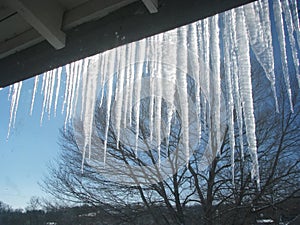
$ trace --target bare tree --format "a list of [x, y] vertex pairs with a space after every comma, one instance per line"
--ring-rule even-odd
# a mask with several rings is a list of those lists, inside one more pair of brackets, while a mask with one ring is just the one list
[[[284, 96], [280, 96], [280, 113], [274, 113], [273, 107], [257, 107], [256, 118], [257, 136], [257, 144], [259, 156], [261, 183], [260, 189], [251, 178], [251, 162], [249, 153], [245, 152], [244, 158], [241, 157], [241, 147], [238, 140], [245, 137], [236, 135], [236, 150], [234, 182], [232, 180], [230, 153], [228, 135], [226, 130], [219, 149], [211, 149], [212, 158], [208, 168], [201, 167], [201, 160], [206, 153], [203, 149], [203, 145], [193, 152], [187, 165], [179, 166], [178, 161], [182, 160], [180, 143], [181, 139], [181, 119], [178, 113], [172, 118], [169, 140], [162, 140], [160, 150], [149, 141], [149, 99], [145, 99], [141, 106], [138, 135], [138, 148], [144, 150], [136, 152], [135, 139], [137, 131], [133, 128], [127, 128], [121, 138], [128, 140], [120, 141], [112, 117], [108, 124], [106, 107], [98, 107], [95, 113], [95, 130], [92, 135], [91, 156], [82, 161], [82, 143], [84, 143], [83, 124], [75, 121], [73, 125], [61, 133], [61, 157], [49, 169], [49, 176], [45, 178], [42, 184], [43, 189], [58, 199], [75, 203], [83, 203], [99, 207], [109, 216], [119, 217], [119, 222], [134, 224], [139, 216], [146, 210], [150, 213], [155, 224], [245, 224], [257, 217], [263, 210], [271, 208], [275, 210], [283, 202], [299, 194], [299, 154], [297, 150], [300, 145], [300, 113], [299, 104], [295, 105], [293, 114], [289, 109]], [[255, 103], [258, 106], [262, 101], [271, 102], [269, 93], [263, 93], [264, 85], [257, 89], [263, 92], [255, 95]], [[158, 163], [159, 151], [162, 162], [168, 164], [169, 173], [165, 173], [164, 168]], [[208, 133], [203, 132], [201, 143], [208, 143]], [[190, 208], [199, 206], [197, 213], [191, 214]], [[134, 115], [131, 120], [134, 128], [136, 123]], [[274, 211], [274, 220], [278, 221], [279, 217]], [[107, 143], [106, 156], [104, 152], [104, 143]], [[106, 140], [106, 127], [108, 127], [108, 135]], [[132, 185], [126, 185], [126, 179]], [[193, 90], [191, 82], [189, 90]]]

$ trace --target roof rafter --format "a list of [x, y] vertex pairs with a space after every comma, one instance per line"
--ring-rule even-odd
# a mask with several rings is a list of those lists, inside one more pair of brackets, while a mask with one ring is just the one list
[[144, 4], [150, 13], [157, 13], [158, 11], [158, 0], [142, 0]]
[[6, 0], [6, 3], [15, 10], [35, 29], [54, 47], [58, 49], [65, 47], [65, 41], [66, 37], [65, 33], [61, 31], [63, 15], [64, 10], [56, 1], [50, 0]]

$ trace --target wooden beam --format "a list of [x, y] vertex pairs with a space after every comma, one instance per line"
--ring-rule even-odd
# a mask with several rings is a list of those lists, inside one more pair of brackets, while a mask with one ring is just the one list
[[107, 15], [112, 12], [132, 3], [138, 1], [136, 0], [113, 0], [107, 1], [91, 0], [78, 6], [69, 11], [65, 12], [65, 14], [63, 24], [63, 29], [66, 30], [70, 29], [86, 22], [99, 19]]
[[[112, 12], [129, 4], [139, 0], [115, 0], [107, 1], [91, 0], [76, 7], [71, 10], [64, 13], [64, 16], [62, 30], [66, 31], [86, 22], [93, 20], [96, 20], [107, 15]], [[32, 46], [44, 40], [43, 36], [41, 36], [35, 29], [30, 29], [23, 33], [19, 34], [11, 39], [0, 42], [0, 59]]]
[[33, 27], [54, 47], [58, 49], [65, 47], [65, 41], [66, 37], [64, 32], [61, 31], [62, 22], [64, 9], [53, 0], [6, 0], [7, 4], [14, 9]]
[[142, 0], [144, 4], [150, 13], [157, 13], [158, 11], [158, 0]]
[[32, 28], [32, 29], [26, 31], [8, 40], [1, 42], [0, 43], [0, 59], [25, 49], [38, 43], [44, 40], [44, 39], [36, 30]]

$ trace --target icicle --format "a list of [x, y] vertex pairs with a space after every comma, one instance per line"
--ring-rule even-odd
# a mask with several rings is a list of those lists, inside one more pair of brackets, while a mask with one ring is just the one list
[[66, 129], [68, 121], [69, 123], [70, 106], [70, 102], [72, 90], [73, 76], [71, 76], [71, 66], [72, 65], [68, 64], [66, 66], [66, 77], [67, 79], [65, 92], [68, 92], [66, 93], [65, 94], [65, 98], [66, 96], [64, 103], [65, 101], [66, 109], [66, 114], [65, 118], [64, 127]]
[[55, 96], [54, 111], [54, 115], [56, 118], [57, 107], [59, 95], [60, 87], [61, 79], [62, 67], [59, 67], [58, 70], [57, 75], [57, 79], [56, 92]]
[[79, 95], [80, 89], [81, 91], [80, 87], [82, 79], [82, 68], [83, 60], [80, 60], [75, 63], [76, 68], [75, 72], [77, 79], [75, 91], [75, 98], [73, 110], [73, 115], [76, 112], [77, 108], [78, 101]]
[[232, 13], [227, 11], [224, 15], [224, 34], [223, 38], [224, 48], [224, 58], [225, 78], [227, 95], [228, 103], [228, 113], [229, 135], [229, 139], [231, 151], [231, 161], [232, 177], [232, 181], [234, 184], [235, 176], [234, 178], [235, 172], [234, 174], [235, 168], [235, 144], [234, 123], [234, 109], [233, 94], [232, 75], [233, 77], [231, 63], [232, 60], [231, 55], [231, 51], [230, 51], [233, 46], [231, 46], [232, 42], [232, 38], [231, 37], [232, 31], [231, 27], [235, 25], [232, 22]]
[[[197, 22], [198, 44], [198, 51], [199, 61], [200, 63], [199, 68], [201, 65], [201, 74], [199, 74], [199, 87], [201, 87], [198, 94], [200, 95], [200, 106], [199, 127], [198, 129], [200, 130], [199, 135], [199, 139], [201, 142], [201, 127], [205, 127], [203, 128], [206, 129], [206, 107], [209, 88], [209, 84], [208, 80], [209, 76], [209, 59], [204, 52], [206, 48], [209, 48], [209, 42], [207, 41], [209, 37], [208, 26], [203, 24], [208, 22], [206, 21], [208, 20], [204, 20]], [[203, 120], [203, 124], [202, 126], [202, 122]]]
[[209, 19], [204, 19], [203, 22], [203, 34], [202, 32], [203, 38], [202, 36], [203, 45], [204, 49], [203, 54], [204, 59], [203, 59], [205, 67], [204, 70], [204, 83], [207, 84], [206, 91], [207, 96], [210, 96], [210, 87], [209, 83], [210, 73], [210, 56], [209, 58], [210, 50], [210, 40], [209, 23]]
[[119, 72], [120, 64], [120, 48], [122, 47], [117, 47], [115, 50], [115, 59], [114, 74], [115, 84], [114, 95], [113, 93], [114, 97], [112, 100], [114, 102], [116, 102], [118, 97], [120, 86], [119, 78], [120, 78], [119, 74], [120, 70]]
[[48, 110], [48, 119], [50, 119], [52, 104], [54, 92], [55, 83], [56, 79], [55, 79], [56, 77], [57, 69], [54, 69], [50, 75], [51, 77], [51, 85], [49, 87], [50, 90], [49, 95]]
[[[150, 102], [149, 109], [150, 107], [149, 114], [150, 122], [149, 120], [150, 138], [150, 143], [152, 143], [153, 139], [153, 127], [154, 109], [154, 96], [155, 92], [154, 73], [156, 72], [152, 71], [155, 69], [153, 68], [151, 68], [150, 73]], [[153, 57], [154, 53], [150, 51], [154, 51], [153, 48], [154, 48], [153, 43], [153, 37], [151, 37], [147, 39], [148, 41], [148, 45], [146, 45], [150, 47], [148, 48], [149, 52], [149, 56], [148, 54], [149, 61], [151, 61], [151, 57]]]
[[275, 101], [275, 106], [277, 110], [278, 111], [279, 111], [278, 102], [276, 91], [275, 81], [274, 62], [274, 56], [272, 40], [271, 23], [270, 18], [269, 5], [268, 1], [259, 1], [259, 8], [261, 12], [261, 16], [263, 23], [262, 22], [264, 36], [264, 40], [266, 45], [265, 47], [268, 51], [267, 56], [269, 64], [268, 63], [270, 71], [266, 70], [266, 71], [270, 73], [266, 73], [271, 83], [271, 88], [273, 92]]
[[231, 67], [233, 77], [233, 92], [234, 102], [235, 108], [237, 112], [237, 120], [239, 136], [240, 151], [241, 155], [241, 159], [244, 160], [244, 151], [243, 130], [243, 111], [242, 107], [240, 90], [239, 83], [238, 75], [239, 69], [238, 71], [237, 56], [237, 36], [236, 23], [235, 14], [236, 16], [235, 10], [230, 10], [232, 11], [229, 11], [232, 23], [231, 27], [232, 31], [230, 34], [232, 50], [231, 57], [232, 64]]
[[[100, 68], [102, 70], [100, 70], [102, 75], [101, 78], [101, 87], [105, 87], [106, 83], [110, 78], [107, 73], [108, 63], [108, 57], [103, 57], [105, 56], [101, 54], [100, 57], [102, 57]], [[105, 93], [103, 92], [105, 92], [105, 88], [102, 88], [101, 92], [100, 107], [102, 106], [104, 98]]]
[[297, 80], [298, 80], [298, 87], [300, 87], [300, 80], [299, 65], [299, 61], [297, 48], [294, 36], [294, 26], [290, 9], [288, 0], [284, 0], [282, 3], [284, 15], [285, 15], [285, 20], [287, 27], [289, 41], [291, 45], [291, 48], [292, 56], [295, 68]]
[[9, 101], [12, 93], [13, 85], [10, 85], [9, 88], [8, 97], [8, 99]]
[[211, 126], [211, 143], [213, 154], [218, 153], [220, 149], [220, 129], [221, 129], [220, 125], [221, 96], [221, 91], [220, 68], [220, 55], [219, 36], [218, 15], [217, 15], [210, 18], [210, 59], [211, 65], [210, 63], [211, 68], [210, 79], [210, 106], [211, 122], [210, 120]]
[[30, 115], [32, 115], [34, 105], [35, 99], [36, 94], [38, 86], [39, 76], [36, 76], [35, 78], [33, 91], [31, 104], [30, 111]]
[[62, 115], [64, 112], [64, 110], [66, 106], [69, 92], [69, 86], [70, 76], [68, 76], [68, 72], [69, 74], [68, 70], [70, 69], [70, 65], [68, 63], [65, 67], [66, 73], [66, 75], [65, 90], [63, 103], [62, 110]]
[[150, 76], [150, 94], [151, 92], [150, 99], [150, 104], [149, 109], [150, 107], [149, 115], [150, 121], [149, 121], [150, 137], [150, 143], [152, 143], [153, 139], [153, 126], [154, 110], [154, 80], [153, 73], [151, 73]]
[[[237, 119], [238, 123], [239, 139], [240, 149], [241, 159], [243, 162], [244, 158], [244, 149], [243, 130], [243, 111], [241, 101], [241, 95], [239, 89], [238, 70], [234, 70], [237, 72], [235, 73], [234, 74], [234, 82], [233, 80], [234, 86], [234, 93], [235, 103], [235, 107], [237, 111]], [[233, 66], [237, 67], [237, 62], [234, 62], [235, 65]]]
[[155, 130], [157, 147], [158, 161], [158, 166], [160, 169], [161, 165], [161, 124], [162, 120], [161, 116], [162, 110], [162, 81], [161, 83], [162, 75], [162, 56], [163, 46], [161, 43], [161, 39], [160, 41], [161, 33], [160, 35], [156, 35], [156, 63], [156, 76], [154, 82], [155, 80], [155, 95], [156, 97], [154, 98], [155, 102], [154, 124]]
[[123, 103], [124, 101], [124, 108], [123, 123], [123, 127], [125, 127], [127, 126], [126, 122], [127, 124], [128, 110], [129, 110], [128, 108], [129, 102], [128, 104], [129, 99], [130, 101], [129, 96], [130, 83], [131, 79], [130, 76], [132, 75], [130, 72], [130, 57], [132, 49], [131, 50], [132, 45], [131, 44], [127, 44], [126, 47], [126, 59], [125, 66], [126, 64], [125, 77], [125, 82], [126, 80], [125, 89], [125, 93]]
[[202, 63], [203, 68], [201, 71], [204, 73], [200, 76], [199, 77], [199, 81], [201, 85], [203, 83], [201, 91], [207, 98], [202, 99], [204, 100], [202, 110], [204, 118], [203, 119], [203, 126], [206, 130], [206, 126], [208, 126], [209, 131], [211, 127], [210, 128], [211, 123], [207, 123], [208, 121], [209, 113], [207, 109], [209, 109], [208, 104], [209, 104], [208, 99], [210, 95], [210, 71], [211, 73], [210, 64], [210, 59], [209, 55], [210, 51], [210, 44], [209, 19], [205, 19], [200, 22], [199, 21], [198, 30], [199, 35], [198, 46], [199, 44], [198, 54], [200, 55], [200, 59]]
[[135, 70], [135, 62], [134, 62], [136, 50], [136, 43], [131, 43], [130, 61], [129, 72], [130, 76], [129, 87], [128, 103], [129, 115], [129, 124], [131, 127], [132, 123], [132, 112], [133, 96], [133, 92], [134, 78]]
[[43, 96], [43, 94], [45, 88], [46, 78], [46, 73], [44, 73], [42, 74], [43, 78], [42, 83], [41, 93]]
[[19, 100], [22, 86], [22, 82], [18, 82], [13, 85], [12, 86], [11, 102], [10, 109], [10, 114], [8, 130], [7, 139], [8, 140], [10, 135], [11, 129], [11, 128], [15, 126], [16, 117], [18, 108]]
[[135, 88], [135, 105], [136, 125], [135, 130], [136, 134], [135, 139], [135, 154], [137, 157], [138, 151], [139, 131], [139, 127], [140, 109], [140, 97], [142, 77], [143, 73], [143, 69], [145, 54], [145, 40], [142, 40], [137, 42], [135, 57], [135, 62], [137, 63], [136, 68]]
[[[113, 91], [113, 80], [112, 78], [108, 80], [106, 96], [106, 119], [105, 137], [104, 144], [104, 165], [106, 162], [107, 146], [109, 126], [110, 126], [110, 116], [112, 99]], [[113, 77], [115, 60], [115, 49], [114, 49], [107, 52], [108, 56], [108, 67], [106, 72], [108, 77]]]
[[187, 51], [183, 50], [184, 51], [178, 51], [179, 47], [181, 46], [185, 46], [186, 44], [187, 36], [186, 31], [186, 27], [180, 27], [179, 29], [178, 27], [177, 56], [177, 63], [182, 66], [181, 67], [183, 72], [183, 74], [179, 74], [178, 79], [178, 83], [180, 91], [179, 97], [182, 116], [182, 120], [183, 142], [183, 147], [185, 151], [186, 160], [186, 164], [188, 165], [190, 156], [189, 151], [189, 115], [188, 108], [189, 110], [188, 103], [187, 82], [186, 72], [187, 70]]
[[286, 48], [285, 37], [283, 21], [282, 15], [282, 11], [281, 4], [280, 0], [274, 0], [273, 3], [274, 10], [274, 14], [278, 39], [279, 41], [280, 48], [281, 60], [284, 78], [288, 96], [289, 98], [290, 106], [292, 113], [293, 111], [292, 94], [291, 92], [289, 74], [288, 70], [287, 57]]
[[82, 101], [84, 101], [84, 109], [83, 124], [84, 138], [83, 159], [84, 160], [86, 155], [86, 151], [88, 148], [88, 153], [89, 153], [88, 157], [90, 158], [91, 154], [91, 145], [92, 133], [94, 117], [94, 113], [96, 100], [97, 95], [96, 97], [97, 80], [99, 72], [99, 67], [98, 62], [99, 56], [97, 55], [87, 59], [86, 63], [87, 67], [86, 75], [84, 75], [90, 77], [87, 80], [86, 92]]
[[201, 112], [200, 101], [200, 77], [199, 79], [200, 68], [198, 55], [194, 54], [193, 53], [193, 52], [198, 50], [198, 46], [197, 31], [196, 23], [191, 23], [193, 24], [188, 25], [188, 41], [189, 49], [187, 50], [191, 49], [191, 52], [189, 52], [188, 57], [189, 66], [188, 73], [194, 75], [193, 77], [195, 81], [195, 97], [197, 112], [196, 118], [197, 122], [197, 132], [199, 135], [199, 140], [201, 140], [201, 120], [199, 117], [199, 113]]
[[[87, 85], [87, 75], [89, 60], [88, 58], [85, 58], [83, 61], [82, 84], [82, 88], [81, 105], [81, 112], [80, 116], [81, 120], [83, 120], [83, 116], [85, 107], [84, 108], [86, 96], [87, 89], [86, 91]], [[101, 76], [104, 76], [102, 72]], [[102, 87], [105, 85], [100, 86]]]
[[[177, 67], [173, 66], [170, 68], [167, 66], [163, 66], [162, 69], [162, 74], [164, 83], [163, 86], [163, 96], [167, 96], [167, 102], [168, 106], [167, 111], [167, 118], [166, 145], [167, 149], [169, 146], [169, 139], [171, 131], [171, 121], [173, 116], [174, 108], [174, 101], [176, 77], [176, 68]], [[166, 64], [173, 65], [177, 65], [176, 60], [176, 50], [177, 52], [176, 45], [173, 44], [175, 43], [170, 43], [170, 41], [166, 39], [169, 36], [166, 34], [164, 34], [164, 38], [163, 43], [164, 49], [162, 52], [162, 58], [169, 60]], [[178, 40], [174, 40], [176, 44], [176, 42]], [[177, 38], [174, 34], [175, 37], [172, 38]]]
[[69, 124], [72, 118], [72, 114], [74, 109], [75, 96], [77, 83], [77, 75], [78, 75], [76, 70], [76, 62], [72, 62], [71, 65], [70, 75], [72, 78], [71, 86], [71, 90], [69, 102], [69, 117], [68, 122]]
[[299, 22], [298, 7], [297, 0], [290, 0], [291, 2], [292, 16], [293, 24], [295, 27], [296, 38], [298, 45], [299, 48], [300, 46], [300, 31]]
[[117, 49], [117, 52], [119, 56], [119, 66], [118, 73], [119, 71], [118, 82], [118, 89], [116, 93], [115, 104], [115, 121], [116, 119], [115, 127], [117, 135], [117, 148], [119, 148], [120, 134], [121, 127], [122, 111], [123, 100], [124, 96], [123, 94], [124, 88], [125, 62], [126, 49], [125, 47], [121, 47]]
[[51, 77], [49, 76], [49, 72], [46, 72], [43, 76], [43, 85], [42, 90], [44, 91], [43, 93], [44, 97], [43, 95], [43, 100], [42, 111], [40, 121], [40, 125], [42, 125], [44, 114], [46, 110], [47, 106], [47, 102], [49, 94], [48, 95], [49, 89], [49, 80]]
[[74, 110], [75, 108], [76, 110], [76, 104], [75, 106], [77, 89], [79, 80], [78, 67], [78, 62], [75, 62], [71, 64], [71, 72], [70, 76], [72, 76], [71, 91], [71, 93], [69, 101], [69, 113], [68, 118], [69, 116], [69, 121], [67, 122], [70, 122], [73, 116]]
[[258, 162], [256, 141], [255, 130], [255, 121], [254, 114], [252, 93], [251, 72], [250, 53], [249, 46], [249, 42], [246, 29], [245, 28], [245, 19], [242, 6], [236, 10], [236, 17], [237, 41], [236, 40], [237, 48], [237, 59], [239, 71], [239, 79], [243, 110], [245, 122], [246, 133], [248, 145], [249, 150], [252, 161], [252, 168], [251, 172], [252, 178], [256, 179], [258, 186], [260, 185], [259, 172], [259, 166]]
[[[45, 90], [44, 93], [46, 93], [45, 96], [45, 104], [44, 113], [47, 113], [48, 111], [48, 104], [49, 100], [51, 83], [52, 77], [50, 76], [51, 72], [52, 71], [48, 71], [47, 74], [45, 86]], [[42, 121], [41, 119], [41, 123], [42, 125]]]
[[12, 95], [11, 100], [10, 111], [9, 124], [8, 128], [7, 141], [9, 137], [10, 135], [10, 131], [12, 126], [12, 122], [14, 121], [13, 117], [15, 109], [16, 99], [17, 95], [17, 91], [19, 83], [15, 83], [15, 84], [10, 86], [9, 97]]
[[275, 84], [274, 61], [271, 30], [271, 24], [269, 16], [269, 9], [267, 1], [259, 2], [254, 2], [245, 6], [244, 9], [247, 27], [249, 35], [251, 46], [259, 62], [265, 71], [266, 75], [270, 82], [275, 102], [275, 108], [278, 113], [278, 104]]
[[52, 71], [48, 71], [47, 74], [48, 78], [47, 76], [47, 86], [44, 87], [47, 87], [47, 92], [46, 90], [47, 95], [46, 96], [45, 109], [45, 113], [48, 113], [49, 111], [49, 107], [50, 95], [52, 80]]

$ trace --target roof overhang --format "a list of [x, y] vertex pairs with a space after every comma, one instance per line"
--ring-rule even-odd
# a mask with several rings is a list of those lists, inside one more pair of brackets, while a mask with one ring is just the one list
[[[63, 7], [54, 0], [4, 0], [11, 2], [6, 4], [11, 11], [26, 21], [28, 27], [25, 31], [6, 40], [0, 40], [0, 87], [4, 87], [19, 81], [24, 80], [52, 69], [89, 56], [156, 34], [205, 18], [238, 6], [253, 2], [254, 0], [161, 0], [144, 0], [140, 1], [134, 0], [109, 0], [105, 1], [93, 0], [76, 0], [83, 2], [76, 7]], [[4, 19], [0, 17], [0, 26]], [[1, 30], [2, 34], [9, 31]], [[0, 13], [1, 11], [1, 1], [0, 3]], [[43, 1], [43, 5], [39, 4]]]

